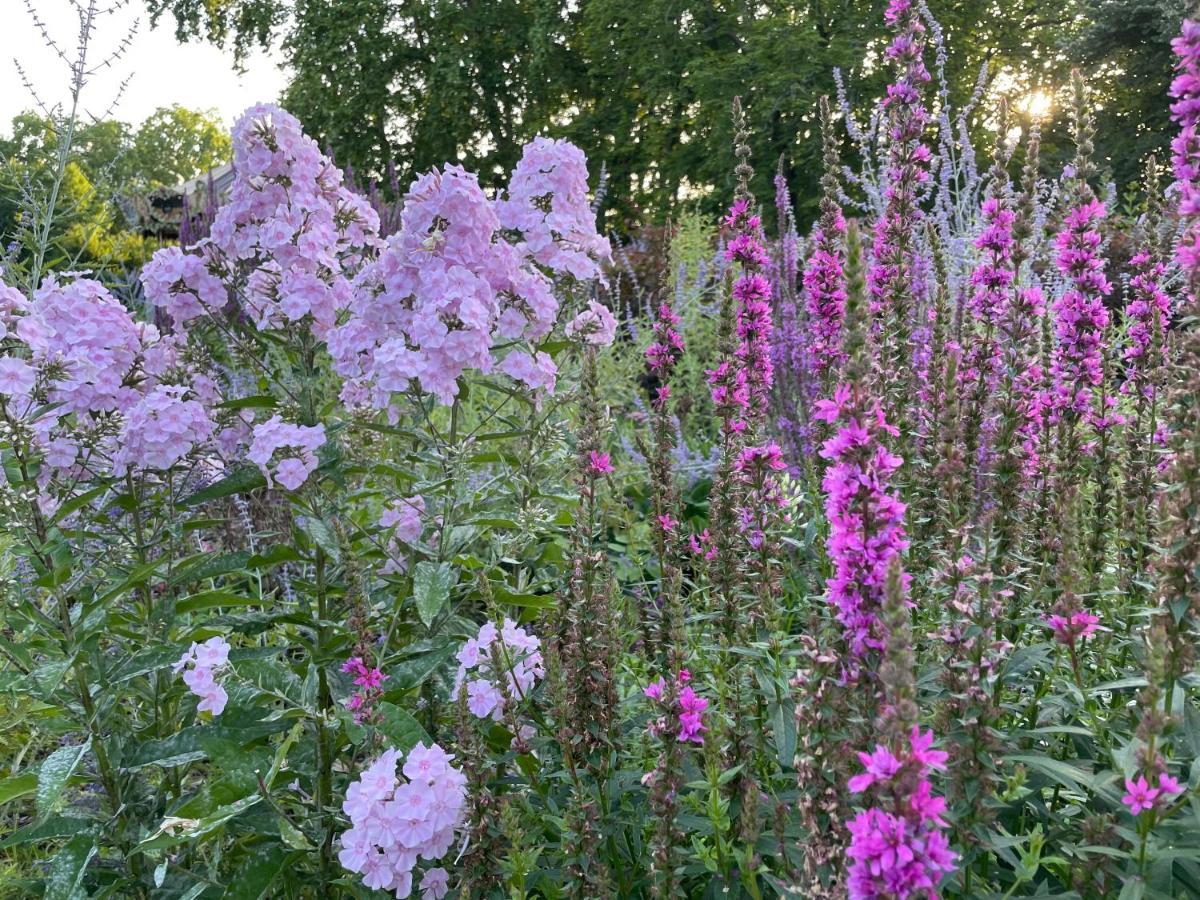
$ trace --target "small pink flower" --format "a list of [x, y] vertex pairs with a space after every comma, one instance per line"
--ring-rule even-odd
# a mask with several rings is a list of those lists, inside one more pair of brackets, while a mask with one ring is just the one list
[[420, 888], [422, 892], [422, 900], [442, 900], [449, 891], [449, 873], [443, 868], [439, 867], [427, 870], [420, 883]]
[[1144, 775], [1135, 780], [1126, 779], [1125, 785], [1127, 793], [1122, 797], [1122, 802], [1129, 807], [1131, 814], [1137, 815], [1144, 811], [1151, 810], [1155, 804], [1155, 799], [1161, 794], [1159, 789], [1150, 787]]
[[666, 685], [665, 679], [659, 678], [658, 680], [649, 684], [643, 691], [644, 695], [649, 698], [656, 701], [661, 700], [663, 691]]
[[1164, 772], [1159, 778], [1158, 789], [1164, 799], [1169, 796], [1173, 796], [1184, 792], [1184, 786], [1176, 779], [1167, 773]]
[[1099, 630], [1099, 617], [1084, 611], [1078, 611], [1067, 616], [1056, 614], [1048, 616], [1045, 621], [1051, 628], [1057, 641], [1064, 644], [1072, 645], [1078, 641], [1090, 637]]
[[611, 461], [611, 457], [609, 453], [597, 451], [590, 451], [588, 470], [593, 474], [600, 475], [613, 472], [614, 468]]
[[859, 752], [859, 759], [867, 770], [863, 773], [852, 777], [848, 783], [849, 790], [854, 794], [865, 790], [873, 784], [890, 780], [901, 768], [901, 763], [885, 745], [877, 745], [874, 752], [870, 754]]

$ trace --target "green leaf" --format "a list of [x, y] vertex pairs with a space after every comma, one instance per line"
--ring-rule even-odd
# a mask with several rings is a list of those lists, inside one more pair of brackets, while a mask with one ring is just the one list
[[797, 733], [794, 704], [787, 702], [771, 704], [771, 719], [775, 744], [780, 765], [786, 768], [792, 768], [794, 761], [797, 738]]
[[263, 601], [259, 598], [244, 596], [221, 590], [212, 590], [195, 594], [178, 601], [176, 605], [176, 613], [186, 614], [208, 609], [220, 607], [240, 607], [258, 605]]
[[382, 719], [379, 729], [386, 737], [390, 746], [401, 752], [406, 752], [419, 742], [430, 744], [431, 740], [423, 728], [412, 715], [391, 703], [381, 702], [378, 706]]
[[36, 772], [27, 772], [1, 780], [0, 781], [0, 805], [30, 796], [36, 792], [38, 785], [38, 776]]
[[56, 524], [60, 523], [73, 513], [87, 504], [96, 497], [101, 495], [108, 489], [107, 485], [102, 485], [85, 492], [64, 502], [54, 513], [51, 523]]
[[223, 805], [207, 816], [197, 820], [168, 817], [155, 833], [138, 844], [134, 851], [144, 853], [169, 847], [188, 841], [198, 840], [215, 831], [262, 800], [261, 794], [255, 793], [233, 803]]
[[322, 519], [311, 516], [302, 516], [299, 521], [300, 526], [304, 533], [308, 536], [315, 546], [319, 547], [333, 562], [337, 563], [341, 562], [341, 553], [336, 534], [332, 526]]
[[274, 408], [278, 405], [275, 398], [268, 395], [255, 395], [242, 398], [223, 401], [215, 406], [220, 409], [237, 410], [251, 408]]
[[421, 561], [415, 566], [413, 580], [413, 595], [419, 617], [428, 629], [443, 608], [449, 596], [452, 585], [453, 573], [449, 562], [435, 563], [431, 561]]
[[0, 849], [27, 843], [36, 843], [49, 840], [86, 834], [97, 836], [101, 830], [98, 823], [92, 820], [72, 817], [57, 816], [40, 823], [30, 824], [18, 829], [0, 841]]
[[294, 859], [298, 854], [291, 853], [280, 847], [273, 847], [264, 852], [254, 855], [240, 871], [233, 882], [226, 889], [224, 895], [225, 900], [257, 900], [275, 895], [271, 888], [290, 860]]
[[268, 548], [264, 553], [251, 556], [246, 565], [250, 568], [272, 568], [284, 562], [298, 561], [303, 559], [296, 550], [286, 545], [280, 544]]
[[302, 734], [304, 730], [304, 723], [296, 723], [276, 749], [273, 761], [265, 782], [268, 788], [272, 787], [278, 774], [286, 765], [288, 752]]
[[1069, 763], [1041, 755], [1010, 755], [1004, 757], [1006, 762], [1023, 764], [1031, 769], [1039, 771], [1054, 781], [1069, 789], [1092, 790], [1094, 784], [1093, 775]]
[[513, 591], [504, 585], [492, 583], [492, 590], [494, 599], [502, 604], [538, 609], [547, 608], [554, 605], [557, 598], [554, 593], [534, 593]]
[[36, 794], [37, 809], [40, 816], [45, 816], [52, 811], [62, 794], [75, 770], [90, 748], [91, 742], [90, 738], [81, 745], [60, 747], [43, 761], [39, 770]]
[[309, 851], [313, 849], [313, 845], [306, 835], [284, 816], [280, 815], [277, 820], [281, 838], [287, 847], [298, 850]]
[[389, 690], [408, 690], [419, 686], [456, 652], [458, 644], [453, 641], [441, 641], [435, 644], [428, 643], [409, 646], [404, 657], [389, 668], [389, 679], [387, 683]]
[[165, 739], [144, 742], [124, 762], [122, 768], [127, 771], [154, 765], [164, 767], [183, 764], [207, 758], [204, 742], [211, 738], [224, 738], [244, 745], [267, 735], [285, 730], [288, 724], [270, 722], [243, 728], [233, 728], [220, 725], [190, 726]]
[[79, 835], [66, 844], [55, 856], [51, 862], [49, 874], [46, 881], [44, 900], [80, 900], [86, 896], [82, 884], [88, 864], [97, 852], [94, 839], [87, 835]]
[[234, 471], [220, 480], [183, 498], [180, 505], [185, 506], [192, 506], [265, 487], [266, 483], [265, 478], [258, 468], [253, 466], [245, 466]]

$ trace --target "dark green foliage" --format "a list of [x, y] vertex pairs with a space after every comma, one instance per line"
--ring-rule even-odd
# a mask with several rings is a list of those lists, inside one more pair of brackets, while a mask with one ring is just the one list
[[[282, 100], [338, 159], [363, 175], [381, 177], [392, 162], [402, 181], [447, 159], [456, 159], [494, 185], [515, 162], [522, 142], [539, 132], [571, 138], [609, 172], [608, 226], [619, 230], [664, 217], [683, 199], [699, 197], [715, 212], [715, 198], [730, 191], [731, 137], [726, 110], [735, 93], [743, 96], [759, 159], [786, 157], [785, 171], [802, 226], [815, 217], [821, 156], [815, 99], [834, 92], [833, 68], [843, 69], [855, 109], [868, 110], [882, 91], [882, 68], [873, 61], [884, 3], [879, 0], [781, 0], [752, 4], [697, 0], [486, 0], [298, 0], [145, 0], [156, 17], [172, 12], [180, 38], [205, 37], [247, 53], [255, 44], [279, 43], [294, 77]], [[1083, 64], [1097, 94], [1099, 132], [1097, 158], [1122, 184], [1135, 176], [1143, 154], [1166, 143], [1166, 108], [1161, 101], [1169, 71], [1169, 39], [1182, 15], [1181, 0], [1037, 0], [1005, 5], [978, 0], [930, 2], [954, 50], [946, 69], [951, 101], [960, 106], [970, 96], [985, 62], [989, 90], [1017, 92], [1062, 87], [1071, 64]], [[771, 166], [762, 166], [753, 187], [760, 198], [772, 195]], [[1049, 128], [1046, 153], [1052, 159], [1066, 137]], [[971, 126], [984, 130], [983, 114]]]

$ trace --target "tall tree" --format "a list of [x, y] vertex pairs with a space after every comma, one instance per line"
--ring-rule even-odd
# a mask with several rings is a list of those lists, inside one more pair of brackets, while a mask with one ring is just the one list
[[[783, 154], [802, 220], [815, 214], [820, 149], [815, 117], [816, 99], [833, 91], [832, 68], [844, 70], [853, 103], [862, 110], [877, 103], [882, 86], [882, 0], [460, 0], [145, 0], [156, 18], [170, 11], [181, 39], [200, 37], [231, 44], [241, 53], [258, 44], [279, 46], [294, 77], [283, 101], [340, 160], [376, 178], [392, 163], [403, 180], [444, 160], [459, 160], [493, 184], [516, 160], [522, 142], [538, 133], [569, 137], [609, 171], [610, 226], [665, 216], [680, 198], [713, 205], [728, 191], [732, 159], [727, 109], [733, 95], [742, 95], [755, 138], [756, 194], [768, 197], [776, 159]], [[984, 89], [1022, 92], [1064, 86], [1070, 65], [1082, 63], [1094, 72], [1094, 93], [1114, 128], [1100, 131], [1098, 154], [1121, 180], [1137, 171], [1137, 156], [1160, 141], [1161, 128], [1125, 126], [1162, 119], [1168, 33], [1176, 26], [1181, 0], [929, 0], [955, 51], [946, 64], [950, 101], [962, 104], [975, 90], [981, 65], [989, 67]], [[1056, 132], [1049, 127], [1045, 147], [1053, 154]], [[988, 127], [982, 113], [972, 125]]]

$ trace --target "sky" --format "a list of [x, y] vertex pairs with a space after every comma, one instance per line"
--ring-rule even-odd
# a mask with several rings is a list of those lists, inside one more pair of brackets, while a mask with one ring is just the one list
[[[111, 116], [137, 125], [158, 107], [175, 104], [198, 109], [214, 109], [225, 124], [230, 125], [240, 112], [254, 103], [274, 101], [285, 84], [285, 76], [271, 57], [259, 52], [246, 61], [244, 75], [234, 72], [232, 52], [203, 43], [178, 44], [174, 36], [174, 20], [167, 13], [152, 30], [143, 6], [137, 0], [99, 21], [89, 58], [97, 63], [108, 57], [136, 22], [138, 27], [126, 56], [92, 77], [81, 95], [83, 107], [94, 116], [103, 116], [110, 107], [123, 79], [131, 79]], [[70, 0], [0, 0], [6, 12], [0, 37], [0, 133], [8, 133], [12, 116], [35, 105], [22, 83], [17, 66], [18, 62], [45, 104], [67, 101], [69, 76], [67, 67], [45, 43], [24, 6], [30, 3], [54, 40], [72, 55], [78, 42], [79, 20]], [[101, 0], [100, 6], [109, 6], [112, 0]]]

